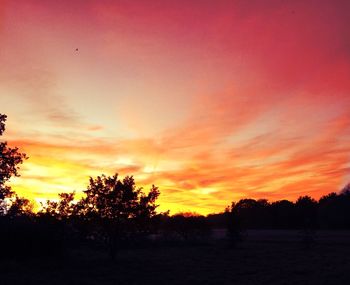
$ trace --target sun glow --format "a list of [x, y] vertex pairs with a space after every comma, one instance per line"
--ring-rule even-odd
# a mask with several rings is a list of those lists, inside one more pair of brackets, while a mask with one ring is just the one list
[[131, 1], [63, 1], [5, 1], [0, 8], [0, 100], [1, 112], [9, 116], [3, 138], [12, 146], [17, 146], [30, 157], [21, 168], [21, 177], [12, 180], [11, 185], [19, 194], [38, 201], [57, 198], [57, 193], [76, 191], [80, 195], [87, 185], [89, 177], [104, 174], [134, 175], [138, 185], [146, 190], [153, 184], [159, 186], [161, 210], [205, 213], [222, 211], [231, 201], [246, 197], [295, 200], [298, 196], [307, 194], [317, 198], [328, 192], [340, 190], [349, 180], [350, 134], [350, 56], [348, 47], [349, 5], [346, 1], [291, 2], [265, 1], [219, 1], [200, 5], [195, 1], [158, 1], [154, 6], [143, 0], [137, 5]]

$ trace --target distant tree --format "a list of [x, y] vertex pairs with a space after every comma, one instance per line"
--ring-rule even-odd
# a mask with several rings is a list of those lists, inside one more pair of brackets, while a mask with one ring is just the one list
[[224, 214], [226, 218], [227, 237], [229, 241], [231, 246], [235, 247], [236, 246], [238, 242], [242, 241], [243, 237], [243, 235], [241, 219], [238, 212], [238, 208], [236, 207], [236, 203], [232, 202], [231, 206], [227, 207]]
[[339, 197], [339, 201], [338, 204], [339, 208], [338, 211], [341, 216], [342, 214], [342, 228], [345, 228], [350, 229], [350, 184], [348, 184], [343, 190], [341, 194], [342, 195], [337, 196]]
[[316, 200], [315, 200], [309, 196], [302, 196], [297, 199], [295, 205], [300, 228], [316, 228], [317, 226], [318, 220], [317, 209], [318, 205]]
[[320, 226], [327, 229], [337, 228], [341, 228], [343, 218], [340, 210], [339, 205], [340, 200], [338, 195], [334, 192], [323, 196], [320, 198], [318, 203], [319, 207], [319, 218]]
[[323, 227], [327, 228], [342, 229], [350, 229], [350, 184], [347, 184], [340, 192], [340, 194], [335, 193], [331, 193], [320, 198], [319, 203], [319, 221]]
[[211, 228], [208, 220], [203, 216], [196, 213], [190, 212], [185, 212], [183, 213], [178, 213], [170, 217], [167, 221], [166, 227], [169, 232], [174, 234], [176, 238], [180, 238], [182, 241], [189, 242], [203, 242], [210, 236], [211, 232]]
[[315, 230], [318, 226], [318, 206], [317, 201], [309, 196], [302, 196], [297, 199], [295, 204], [296, 208], [298, 223], [299, 221], [301, 243], [304, 249], [309, 249], [315, 242], [315, 238], [316, 234]]
[[[0, 142], [0, 215], [3, 215], [6, 211], [7, 204], [5, 198], [11, 198], [14, 194], [10, 186], [6, 185], [10, 178], [14, 176], [19, 176], [18, 172], [19, 166], [27, 157], [24, 153], [19, 152], [18, 148], [10, 148], [6, 142]], [[0, 137], [5, 130], [5, 124], [7, 117], [6, 115], [0, 114]]]
[[207, 215], [207, 219], [212, 229], [221, 229], [226, 228], [227, 224], [227, 219], [224, 212], [229, 208], [228, 206], [222, 213], [218, 213], [210, 214]]
[[122, 180], [118, 179], [118, 174], [111, 176], [107, 176], [103, 175], [96, 178], [90, 178], [90, 182], [88, 188], [84, 191], [85, 195], [77, 204], [78, 214], [93, 223], [97, 224], [102, 232], [105, 236], [108, 245], [111, 258], [114, 259], [116, 255], [118, 244], [123, 236], [136, 231], [135, 224], [140, 222], [143, 226], [155, 213], [157, 206], [155, 203], [160, 193], [157, 187], [153, 186], [147, 195], [142, 191], [142, 188], [136, 188], [135, 182], [133, 176], [127, 176]]
[[240, 220], [242, 227], [247, 228], [266, 228], [270, 226], [271, 216], [270, 218], [269, 209], [270, 205], [266, 199], [255, 200], [253, 199], [242, 199], [237, 203], [235, 205], [235, 211]]
[[288, 229], [295, 228], [297, 224], [295, 207], [294, 203], [287, 200], [282, 200], [271, 203], [270, 207], [271, 219], [271, 223], [273, 228], [284, 229]]
[[168, 210], [164, 212], [157, 213], [152, 217], [151, 218], [151, 226], [150, 224], [151, 229], [151, 233], [158, 235], [158, 238], [160, 233], [164, 237], [168, 234], [166, 233], [167, 227], [167, 225], [170, 218], [170, 210]]

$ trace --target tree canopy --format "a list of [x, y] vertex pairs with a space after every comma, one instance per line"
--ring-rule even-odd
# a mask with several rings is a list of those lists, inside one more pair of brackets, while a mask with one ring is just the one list
[[[4, 142], [0, 142], [0, 202], [1, 206], [0, 207], [0, 211], [2, 215], [5, 210], [5, 198], [11, 198], [14, 193], [11, 191], [11, 187], [7, 185], [7, 183], [11, 177], [15, 176], [19, 176], [18, 169], [19, 171], [19, 165], [23, 163], [23, 161], [27, 158], [26, 154], [19, 152], [18, 147], [10, 148], [5, 140]], [[5, 130], [5, 124], [7, 117], [6, 115], [0, 114], [0, 136], [2, 136]]]

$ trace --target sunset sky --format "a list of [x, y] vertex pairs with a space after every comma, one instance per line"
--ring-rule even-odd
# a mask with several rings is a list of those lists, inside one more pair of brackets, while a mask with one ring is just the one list
[[313, 1], [157, 0], [140, 1], [84, 0], [0, 0], [0, 113], [8, 115], [7, 128], [2, 138], [12, 146], [17, 146], [30, 157], [21, 167], [21, 177], [11, 180], [12, 188], [23, 196], [39, 201], [56, 198], [59, 192], [83, 191], [88, 183], [88, 177], [118, 172], [121, 176], [134, 175], [138, 185], [148, 190], [152, 183], [160, 187], [159, 210], [192, 211], [204, 214], [221, 211], [231, 202], [242, 198], [294, 199], [301, 195], [309, 195], [316, 198], [333, 191], [339, 191], [350, 179], [350, 1], [322, 0]]

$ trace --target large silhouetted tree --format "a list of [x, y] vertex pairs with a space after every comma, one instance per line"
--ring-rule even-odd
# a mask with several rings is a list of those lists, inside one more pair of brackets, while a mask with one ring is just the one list
[[[19, 152], [18, 148], [13, 148], [9, 147], [6, 141], [4, 142], [0, 142], [0, 214], [4, 214], [6, 210], [6, 206], [5, 199], [7, 198], [11, 198], [14, 193], [11, 190], [10, 186], [6, 185], [10, 178], [14, 176], [19, 176], [18, 172], [19, 166], [27, 156], [23, 153]], [[5, 130], [5, 124], [7, 117], [6, 115], [0, 114], [0, 137]]]
[[111, 258], [114, 259], [117, 250], [118, 244], [123, 236], [134, 232], [139, 228], [135, 225], [146, 225], [147, 220], [153, 216], [157, 207], [155, 203], [159, 195], [159, 191], [157, 187], [153, 186], [147, 195], [142, 191], [142, 188], [137, 188], [133, 176], [127, 176], [122, 180], [118, 179], [118, 174], [111, 176], [107, 176], [103, 175], [96, 178], [90, 178], [90, 182], [88, 188], [84, 192], [86, 196], [76, 204], [78, 214], [91, 222], [100, 226], [100, 232], [104, 233], [110, 252]]

